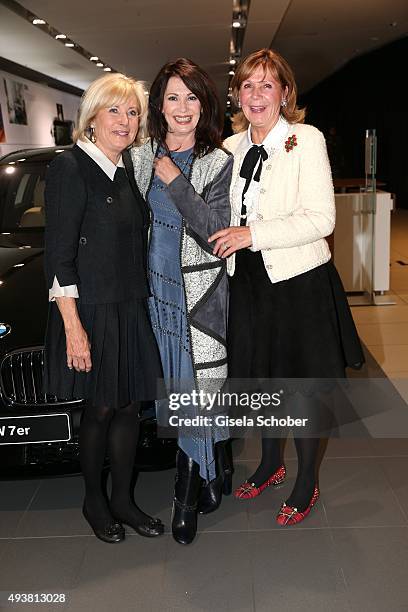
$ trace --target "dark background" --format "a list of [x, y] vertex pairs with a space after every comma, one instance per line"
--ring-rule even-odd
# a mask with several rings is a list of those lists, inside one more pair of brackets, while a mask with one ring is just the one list
[[364, 177], [364, 141], [366, 128], [373, 128], [377, 129], [377, 180], [386, 182], [384, 189], [396, 194], [396, 206], [408, 209], [408, 38], [403, 38], [368, 54], [357, 58], [299, 98], [300, 105], [307, 107], [306, 123], [315, 125], [325, 134], [332, 165], [334, 178]]

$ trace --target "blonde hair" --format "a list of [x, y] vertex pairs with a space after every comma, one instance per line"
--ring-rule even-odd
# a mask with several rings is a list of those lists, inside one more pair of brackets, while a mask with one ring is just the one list
[[107, 108], [125, 102], [134, 96], [137, 101], [137, 107], [139, 118], [139, 128], [134, 145], [140, 144], [146, 136], [147, 104], [148, 106], [147, 96], [142, 83], [132, 78], [120, 73], [113, 73], [104, 75], [93, 81], [84, 93], [81, 99], [78, 116], [78, 124], [74, 134], [74, 141], [79, 140], [84, 141], [89, 133], [91, 123], [100, 109]]
[[[298, 108], [297, 104], [297, 89], [293, 72], [286, 60], [277, 52], [267, 48], [263, 48], [248, 55], [239, 65], [231, 82], [232, 94], [232, 98], [235, 104], [238, 105], [240, 87], [244, 81], [248, 79], [255, 70], [261, 65], [265, 73], [269, 71], [272, 75], [280, 84], [283, 90], [287, 87], [288, 91], [286, 98], [287, 105], [281, 108], [281, 113], [289, 123], [303, 123], [305, 116], [305, 109]], [[249, 122], [241, 110], [233, 115], [232, 120], [232, 128], [235, 133], [243, 131], [248, 128]]]

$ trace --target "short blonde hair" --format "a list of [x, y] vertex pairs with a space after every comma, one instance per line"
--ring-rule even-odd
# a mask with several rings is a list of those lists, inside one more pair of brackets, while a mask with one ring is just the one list
[[137, 107], [139, 118], [139, 128], [134, 145], [140, 144], [146, 136], [147, 104], [148, 106], [147, 96], [143, 84], [139, 81], [120, 73], [113, 73], [104, 75], [93, 81], [84, 93], [81, 99], [78, 116], [78, 124], [74, 134], [74, 141], [79, 140], [84, 141], [89, 134], [90, 126], [96, 115], [103, 108], [107, 108], [125, 102], [134, 96], [137, 101]]
[[[272, 75], [280, 84], [283, 90], [287, 87], [288, 91], [286, 98], [287, 105], [281, 108], [281, 112], [285, 119], [290, 123], [303, 123], [305, 116], [305, 109], [300, 109], [297, 105], [297, 89], [294, 75], [292, 69], [283, 57], [275, 51], [267, 48], [263, 48], [248, 55], [239, 65], [231, 82], [232, 96], [234, 103], [238, 105], [240, 87], [244, 81], [248, 79], [255, 70], [260, 66], [264, 69], [265, 74], [268, 70]], [[246, 130], [250, 123], [241, 110], [232, 117], [232, 124], [233, 130], [235, 133]]]

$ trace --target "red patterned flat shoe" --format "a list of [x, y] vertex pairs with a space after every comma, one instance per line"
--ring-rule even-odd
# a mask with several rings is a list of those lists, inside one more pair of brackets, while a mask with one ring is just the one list
[[238, 499], [251, 499], [256, 497], [262, 493], [264, 489], [270, 486], [275, 486], [280, 484], [284, 481], [286, 474], [286, 469], [284, 465], [281, 465], [267, 480], [258, 487], [254, 483], [250, 483], [246, 481], [239, 486], [234, 492], [234, 496]]
[[299, 512], [296, 508], [289, 506], [285, 503], [283, 503], [279, 512], [276, 518], [277, 523], [282, 526], [294, 525], [302, 521], [306, 518], [317, 501], [319, 497], [320, 493], [317, 485], [316, 485], [311, 499], [307, 508], [303, 512]]

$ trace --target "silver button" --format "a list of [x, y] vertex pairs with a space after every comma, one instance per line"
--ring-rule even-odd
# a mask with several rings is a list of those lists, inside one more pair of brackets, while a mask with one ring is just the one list
[[107, 204], [111, 204], [113, 202], [113, 198], [110, 196], [109, 195], [106, 199]]
[[272, 167], [269, 163], [266, 167], [266, 170], [271, 170]]
[[263, 188], [261, 188], [260, 191], [261, 194], [265, 194], [266, 192], [267, 191]]
[[86, 237], [80, 237], [79, 242], [81, 245], [85, 245], [87, 244], [87, 240]]

